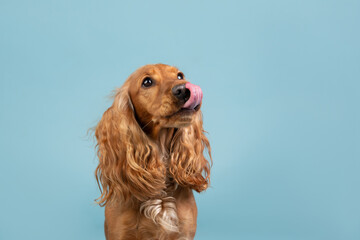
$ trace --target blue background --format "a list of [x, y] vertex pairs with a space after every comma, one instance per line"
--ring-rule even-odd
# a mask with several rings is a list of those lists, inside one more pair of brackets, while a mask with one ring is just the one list
[[199, 210], [197, 239], [230, 239], [263, 240], [303, 239], [350, 240], [360, 239], [360, 33], [360, 1], [127, 1], [10, 1], [0, 0], [0, 122], [1, 170], [0, 239], [103, 239], [103, 210], [92, 202], [100, 195], [93, 174], [97, 163], [93, 140], [87, 136], [87, 130], [95, 125], [111, 102], [107, 97], [115, 87], [121, 86], [129, 74], [144, 64], [160, 62], [178, 66], [192, 82], [201, 86], [204, 92], [203, 115], [213, 150], [212, 187], [204, 193], [196, 195]]

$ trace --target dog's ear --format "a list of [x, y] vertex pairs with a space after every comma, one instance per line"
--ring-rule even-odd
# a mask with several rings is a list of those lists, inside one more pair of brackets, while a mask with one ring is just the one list
[[202, 122], [202, 115], [201, 111], [198, 111], [192, 124], [189, 126], [178, 130], [173, 139], [171, 147], [171, 163], [169, 169], [170, 173], [177, 183], [181, 186], [189, 187], [199, 192], [207, 189], [210, 183], [210, 164], [204, 155], [204, 150], [207, 149], [209, 157], [212, 163], [211, 154], [211, 150], [209, 142], [204, 133], [205, 133]]
[[165, 187], [166, 169], [162, 161], [157, 147], [152, 143], [141, 129], [135, 118], [134, 111], [128, 92], [128, 89], [125, 84], [122, 88], [117, 91], [113, 105], [103, 114], [102, 118], [96, 127], [95, 134], [97, 141], [97, 154], [99, 159], [99, 163], [95, 175], [102, 192], [97, 201], [102, 206], [116, 199], [120, 199], [123, 201], [131, 200], [131, 195], [141, 201], [160, 195]]

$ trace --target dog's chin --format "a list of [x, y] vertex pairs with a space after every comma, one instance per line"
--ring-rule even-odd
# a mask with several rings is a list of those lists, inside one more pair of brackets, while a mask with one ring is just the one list
[[180, 122], [176, 122], [168, 125], [167, 127], [172, 128], [183, 128], [191, 125], [191, 121], [178, 121]]
[[174, 113], [164, 119], [164, 126], [166, 127], [177, 128], [186, 127], [190, 125], [192, 123], [194, 116], [199, 109], [187, 109], [183, 108]]
[[191, 121], [189, 122], [182, 121], [184, 122], [182, 122], [178, 121], [180, 122], [176, 122], [170, 123], [170, 122], [164, 125], [165, 128], [182, 128], [187, 127], [191, 125]]

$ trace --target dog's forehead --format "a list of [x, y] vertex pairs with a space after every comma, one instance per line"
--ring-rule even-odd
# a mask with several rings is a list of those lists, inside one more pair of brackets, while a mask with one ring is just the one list
[[160, 65], [159, 68], [160, 70], [166, 73], [177, 73], [179, 71], [176, 67], [167, 65]]
[[146, 72], [150, 75], [160, 75], [165, 76], [169, 74], [176, 74], [180, 71], [177, 68], [169, 65], [161, 64], [157, 64], [153, 65], [148, 65], [148, 67], [146, 70]]

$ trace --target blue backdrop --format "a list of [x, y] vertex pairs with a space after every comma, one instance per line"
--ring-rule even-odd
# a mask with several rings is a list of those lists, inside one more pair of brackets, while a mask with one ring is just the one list
[[212, 187], [204, 193], [196, 195], [199, 210], [197, 239], [244, 239], [249, 240], [292, 239], [360, 240], [360, 82], [360, 1], [175, 1], [96, 1], [92, 0], [30, 1], [10, 1], [0, 0], [0, 124], [1, 170], [0, 239], [103, 239], [103, 209], [92, 202], [99, 194], [93, 173], [97, 164], [93, 141], [87, 137], [87, 130], [95, 125], [111, 102], [107, 97], [115, 87], [121, 86], [128, 75], [140, 66], [149, 63], [165, 63], [179, 67], [193, 83], [200, 85], [204, 92], [203, 112], [205, 125], [213, 150]]

